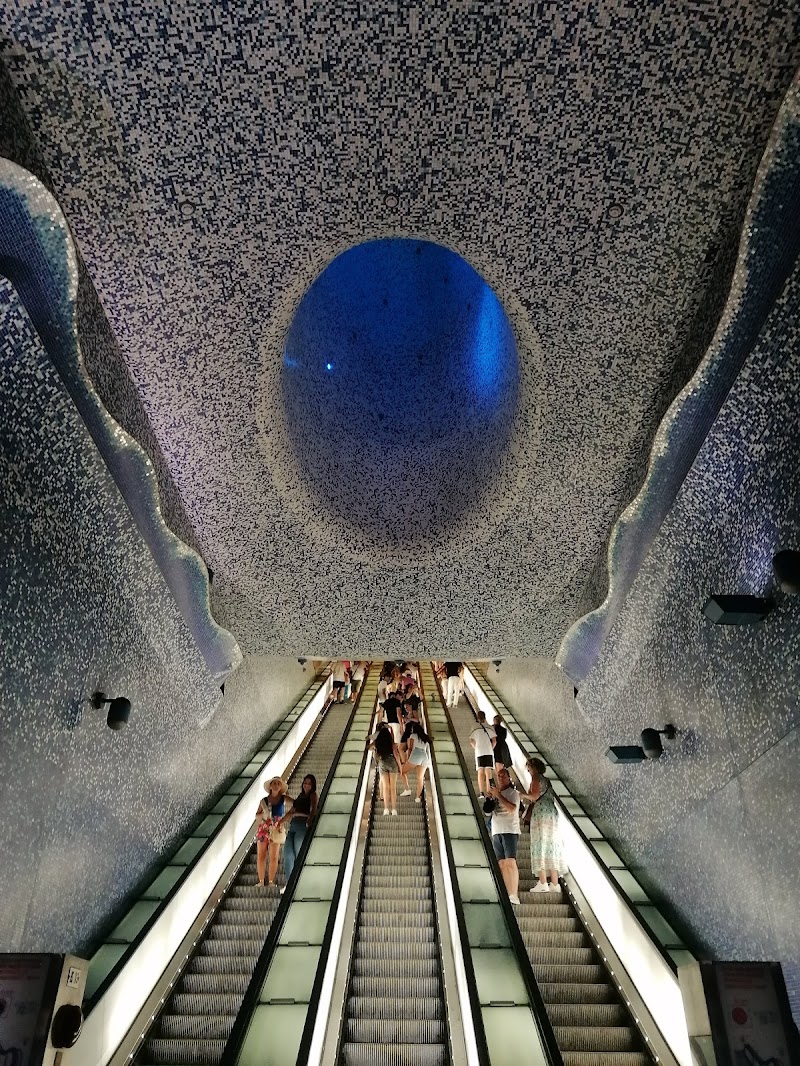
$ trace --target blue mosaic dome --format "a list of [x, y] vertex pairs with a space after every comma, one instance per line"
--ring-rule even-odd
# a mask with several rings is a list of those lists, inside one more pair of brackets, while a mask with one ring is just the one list
[[311, 490], [323, 508], [331, 508], [370, 535], [400, 544], [435, 536], [479, 503], [510, 437], [518, 396], [518, 359], [513, 330], [495, 293], [467, 262], [447, 248], [427, 242], [404, 239], [382, 239], [358, 245], [335, 258], [305, 293], [290, 327], [285, 344], [282, 382], [288, 427], [300, 466]]

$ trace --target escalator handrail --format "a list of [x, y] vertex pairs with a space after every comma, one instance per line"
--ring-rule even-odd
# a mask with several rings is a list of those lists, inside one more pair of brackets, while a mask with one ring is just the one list
[[[262, 986], [266, 978], [291, 905], [296, 884], [301, 874], [306, 855], [315, 835], [317, 825], [332, 783], [336, 769], [360, 703], [369, 671], [368, 667], [332, 760], [324, 785], [320, 793], [317, 813], [306, 834], [296, 859], [294, 867], [253, 970], [249, 983], [230, 1034], [226, 1042], [219, 1066], [234, 1066], [243, 1046]], [[338, 878], [335, 892], [341, 886]], [[325, 949], [325, 940], [320, 957]], [[315, 981], [314, 991], [318, 995]]]
[[[461, 942], [468, 996], [480, 1066], [490, 1066], [489, 1048], [483, 1023], [481, 1007], [468, 935], [448, 824], [441, 791], [437, 786], [435, 792], [441, 830], [448, 862], [458, 928], [458, 934]], [[439, 780], [435, 754], [435, 738], [428, 729], [430, 740], [429, 748], [431, 763], [431, 774]], [[427, 699], [420, 670], [420, 689], [427, 707]], [[455, 748], [457, 741], [453, 738]]]
[[434, 675], [444, 712], [449, 724], [454, 743], [455, 751], [463, 772], [469, 796], [477, 822], [497, 891], [499, 902], [526, 989], [533, 1015], [547, 1061], [552, 1066], [564, 1066], [562, 1053], [558, 1045], [532, 965], [498, 865], [484, 815], [472, 788], [470, 771], [467, 767], [439, 681]]
[[[348, 846], [353, 838], [358, 808], [359, 787], [357, 787], [344, 839], [347, 843], [343, 851], [338, 870], [332, 898], [338, 905], [331, 905], [321, 946], [318, 964], [309, 1000], [305, 1023], [299, 1046], [296, 1062], [297, 1066], [305, 1066], [309, 1060], [324, 979], [327, 967], [330, 963], [329, 956], [338, 909], [345, 902], [342, 898], [342, 888], [347, 861]], [[357, 779], [359, 783], [363, 782], [367, 760], [371, 757], [369, 747], [366, 743]], [[363, 682], [359, 694], [359, 699], [366, 686]], [[343, 744], [349, 733], [349, 728], [343, 735]], [[224, 1062], [221, 1066], [231, 1066]]]

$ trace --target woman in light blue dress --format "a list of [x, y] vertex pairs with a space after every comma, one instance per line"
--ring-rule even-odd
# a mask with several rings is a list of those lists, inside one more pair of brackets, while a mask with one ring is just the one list
[[[545, 774], [546, 766], [538, 757], [527, 761], [527, 767], [531, 775], [530, 791], [521, 798], [531, 803], [524, 819], [530, 826], [531, 871], [534, 876], [538, 876], [538, 882], [530, 891], [536, 893], [560, 890], [558, 879], [558, 871], [562, 863], [557, 807], [552, 786]], [[548, 873], [553, 885], [548, 884]]]

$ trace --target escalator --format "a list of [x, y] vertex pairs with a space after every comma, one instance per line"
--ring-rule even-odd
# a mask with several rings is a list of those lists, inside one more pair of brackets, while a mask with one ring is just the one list
[[[530, 893], [536, 881], [531, 873], [529, 835], [526, 828], [519, 840], [517, 860], [520, 873], [519, 905], [513, 908], [565, 1066], [653, 1066], [654, 1059], [645, 1050], [644, 1042], [625, 1008], [615, 985], [566, 893], [558, 890], [545, 893]], [[468, 737], [476, 721], [469, 703], [462, 697], [457, 707], [449, 712], [455, 733], [470, 772], [470, 787], [475, 791], [474, 756]]]
[[[254, 844], [171, 995], [147, 1036], [136, 1059], [136, 1066], [162, 1066], [200, 1064], [218, 1065], [281, 898], [278, 887], [257, 886], [256, 853]], [[287, 782], [289, 795], [297, 795], [304, 777], [310, 773], [316, 775], [318, 795], [322, 789], [353, 709], [352, 704], [332, 705], [321, 719]], [[276, 885], [285, 885], [282, 848]]]
[[398, 797], [398, 817], [384, 816], [376, 770], [368, 831], [338, 1059], [339, 1066], [447, 1066], [451, 1061], [431, 860], [426, 789], [420, 804], [411, 797]]

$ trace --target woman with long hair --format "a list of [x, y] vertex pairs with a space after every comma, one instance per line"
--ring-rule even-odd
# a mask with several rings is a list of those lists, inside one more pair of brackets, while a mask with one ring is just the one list
[[285, 818], [289, 823], [284, 849], [284, 872], [287, 883], [291, 876], [297, 856], [302, 846], [309, 825], [316, 814], [318, 802], [316, 777], [312, 774], [308, 774], [303, 780], [300, 793], [293, 802], [291, 810]]
[[[531, 870], [534, 876], [538, 875], [538, 883], [529, 890], [536, 893], [560, 890], [558, 879], [558, 870], [561, 863], [561, 851], [558, 821], [558, 812], [551, 783], [545, 775], [546, 767], [542, 760], [534, 758], [527, 761], [527, 767], [531, 775], [530, 791], [521, 798], [531, 803], [523, 820], [530, 825]], [[548, 873], [552, 881], [552, 888], [548, 881]]]
[[415, 802], [420, 803], [424, 784], [425, 775], [429, 766], [429, 738], [422, 726], [415, 718], [411, 718], [406, 725], [402, 738], [407, 750], [407, 759], [400, 767], [400, 773], [403, 777], [407, 788], [401, 795], [411, 795], [406, 774], [413, 768], [416, 772], [417, 784]]
[[256, 819], [257, 862], [258, 884], [263, 887], [265, 874], [267, 869], [267, 855], [269, 859], [268, 885], [274, 886], [279, 860], [280, 848], [286, 838], [286, 827], [282, 824], [286, 809], [286, 785], [280, 777], [274, 777], [264, 784], [266, 795], [259, 803]]
[[493, 753], [496, 771], [502, 768], [509, 768], [513, 765], [507, 742], [507, 730], [500, 715], [496, 714], [494, 718], [493, 725], [496, 737], [496, 741]]
[[386, 723], [381, 723], [376, 731], [369, 739], [370, 745], [376, 754], [380, 778], [381, 792], [384, 804], [383, 816], [389, 816], [391, 804], [391, 816], [397, 816], [396, 785], [400, 756], [392, 731]]

